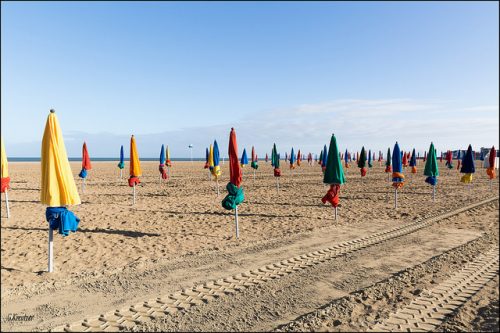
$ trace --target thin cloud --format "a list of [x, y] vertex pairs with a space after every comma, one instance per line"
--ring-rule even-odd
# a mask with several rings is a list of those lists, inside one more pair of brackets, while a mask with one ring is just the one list
[[[194, 144], [193, 157], [204, 157], [206, 147], [216, 138], [222, 155], [227, 157], [227, 144], [230, 128], [236, 129], [240, 151], [246, 147], [248, 151], [254, 145], [259, 156], [263, 157], [270, 152], [273, 143], [276, 142], [279, 151], [289, 151], [293, 147], [304, 152], [319, 152], [323, 145], [328, 143], [331, 134], [335, 133], [341, 150], [359, 150], [363, 146], [374, 151], [386, 151], [387, 147], [392, 147], [397, 139], [404, 150], [415, 148], [422, 153], [433, 140], [438, 150], [464, 148], [470, 143], [474, 147], [498, 145], [499, 139], [498, 132], [499, 128], [498, 105], [481, 105], [457, 107], [450, 102], [428, 101], [420, 101], [409, 99], [345, 99], [315, 104], [304, 104], [294, 107], [257, 113], [236, 122], [207, 126], [191, 127], [160, 133], [136, 135], [140, 157], [157, 157], [162, 144], [169, 144], [172, 157], [189, 157], [188, 144]], [[69, 156], [80, 157], [82, 141], [86, 140], [91, 156], [99, 157], [109, 157], [118, 156], [120, 145], [124, 145], [127, 152], [130, 136], [107, 133], [92, 134], [83, 132], [69, 132], [64, 134]], [[27, 144], [12, 144], [10, 149], [12, 156], [39, 156], [40, 141]]]

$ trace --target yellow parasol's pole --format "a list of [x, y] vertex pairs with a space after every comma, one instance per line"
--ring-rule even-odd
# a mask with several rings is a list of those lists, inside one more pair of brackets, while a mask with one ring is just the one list
[[48, 272], [51, 273], [53, 272], [53, 232], [52, 227], [51, 229], [49, 224], [49, 236], [48, 241], [49, 239], [48, 250], [49, 254], [48, 259]]
[[133, 189], [133, 205], [135, 205], [136, 199], [136, 186], [134, 182]]
[[8, 195], [8, 191], [6, 188], [5, 193], [6, 208], [7, 212], [7, 218], [10, 218], [10, 211], [9, 206]]

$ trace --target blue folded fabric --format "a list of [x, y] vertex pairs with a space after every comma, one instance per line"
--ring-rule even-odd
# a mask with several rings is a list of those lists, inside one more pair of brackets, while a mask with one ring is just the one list
[[51, 229], [54, 230], [58, 229], [58, 233], [64, 236], [69, 235], [69, 232], [75, 232], [77, 231], [80, 220], [74, 213], [70, 211], [65, 207], [47, 207], [46, 212], [46, 218], [48, 222]]
[[86, 178], [87, 176], [87, 170], [83, 168], [82, 169], [80, 173], [79, 172], [79, 177], [82, 178]]
[[433, 176], [430, 176], [426, 178], [425, 181], [426, 182], [433, 186], [437, 184], [438, 180], [437, 177]]

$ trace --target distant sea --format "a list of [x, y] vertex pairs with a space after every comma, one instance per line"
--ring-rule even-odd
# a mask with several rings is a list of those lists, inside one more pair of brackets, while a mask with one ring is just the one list
[[[41, 158], [37, 157], [9, 157], [8, 160], [10, 162], [39, 162]], [[91, 161], [96, 161], [108, 162], [119, 161], [119, 158], [91, 158]], [[140, 158], [141, 161], [159, 161], [159, 158]], [[175, 161], [189, 161], [192, 159], [188, 158], [173, 158], [170, 160]], [[79, 158], [70, 157], [68, 161], [77, 161], [77, 162], [82, 160], [79, 156]], [[205, 161], [205, 158], [194, 158], [191, 160], [196, 161]], [[124, 161], [129, 161], [129, 159], [125, 157]]]

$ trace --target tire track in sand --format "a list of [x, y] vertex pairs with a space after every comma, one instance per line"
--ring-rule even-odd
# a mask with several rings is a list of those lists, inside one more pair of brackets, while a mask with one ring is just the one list
[[449, 279], [443, 282], [415, 299], [408, 305], [392, 314], [384, 322], [378, 323], [368, 330], [370, 332], [384, 332], [399, 331], [414, 332], [431, 331], [439, 327], [448, 316], [456, 311], [478, 292], [492, 279], [498, 274], [499, 266], [499, 259], [498, 246], [481, 255]]

